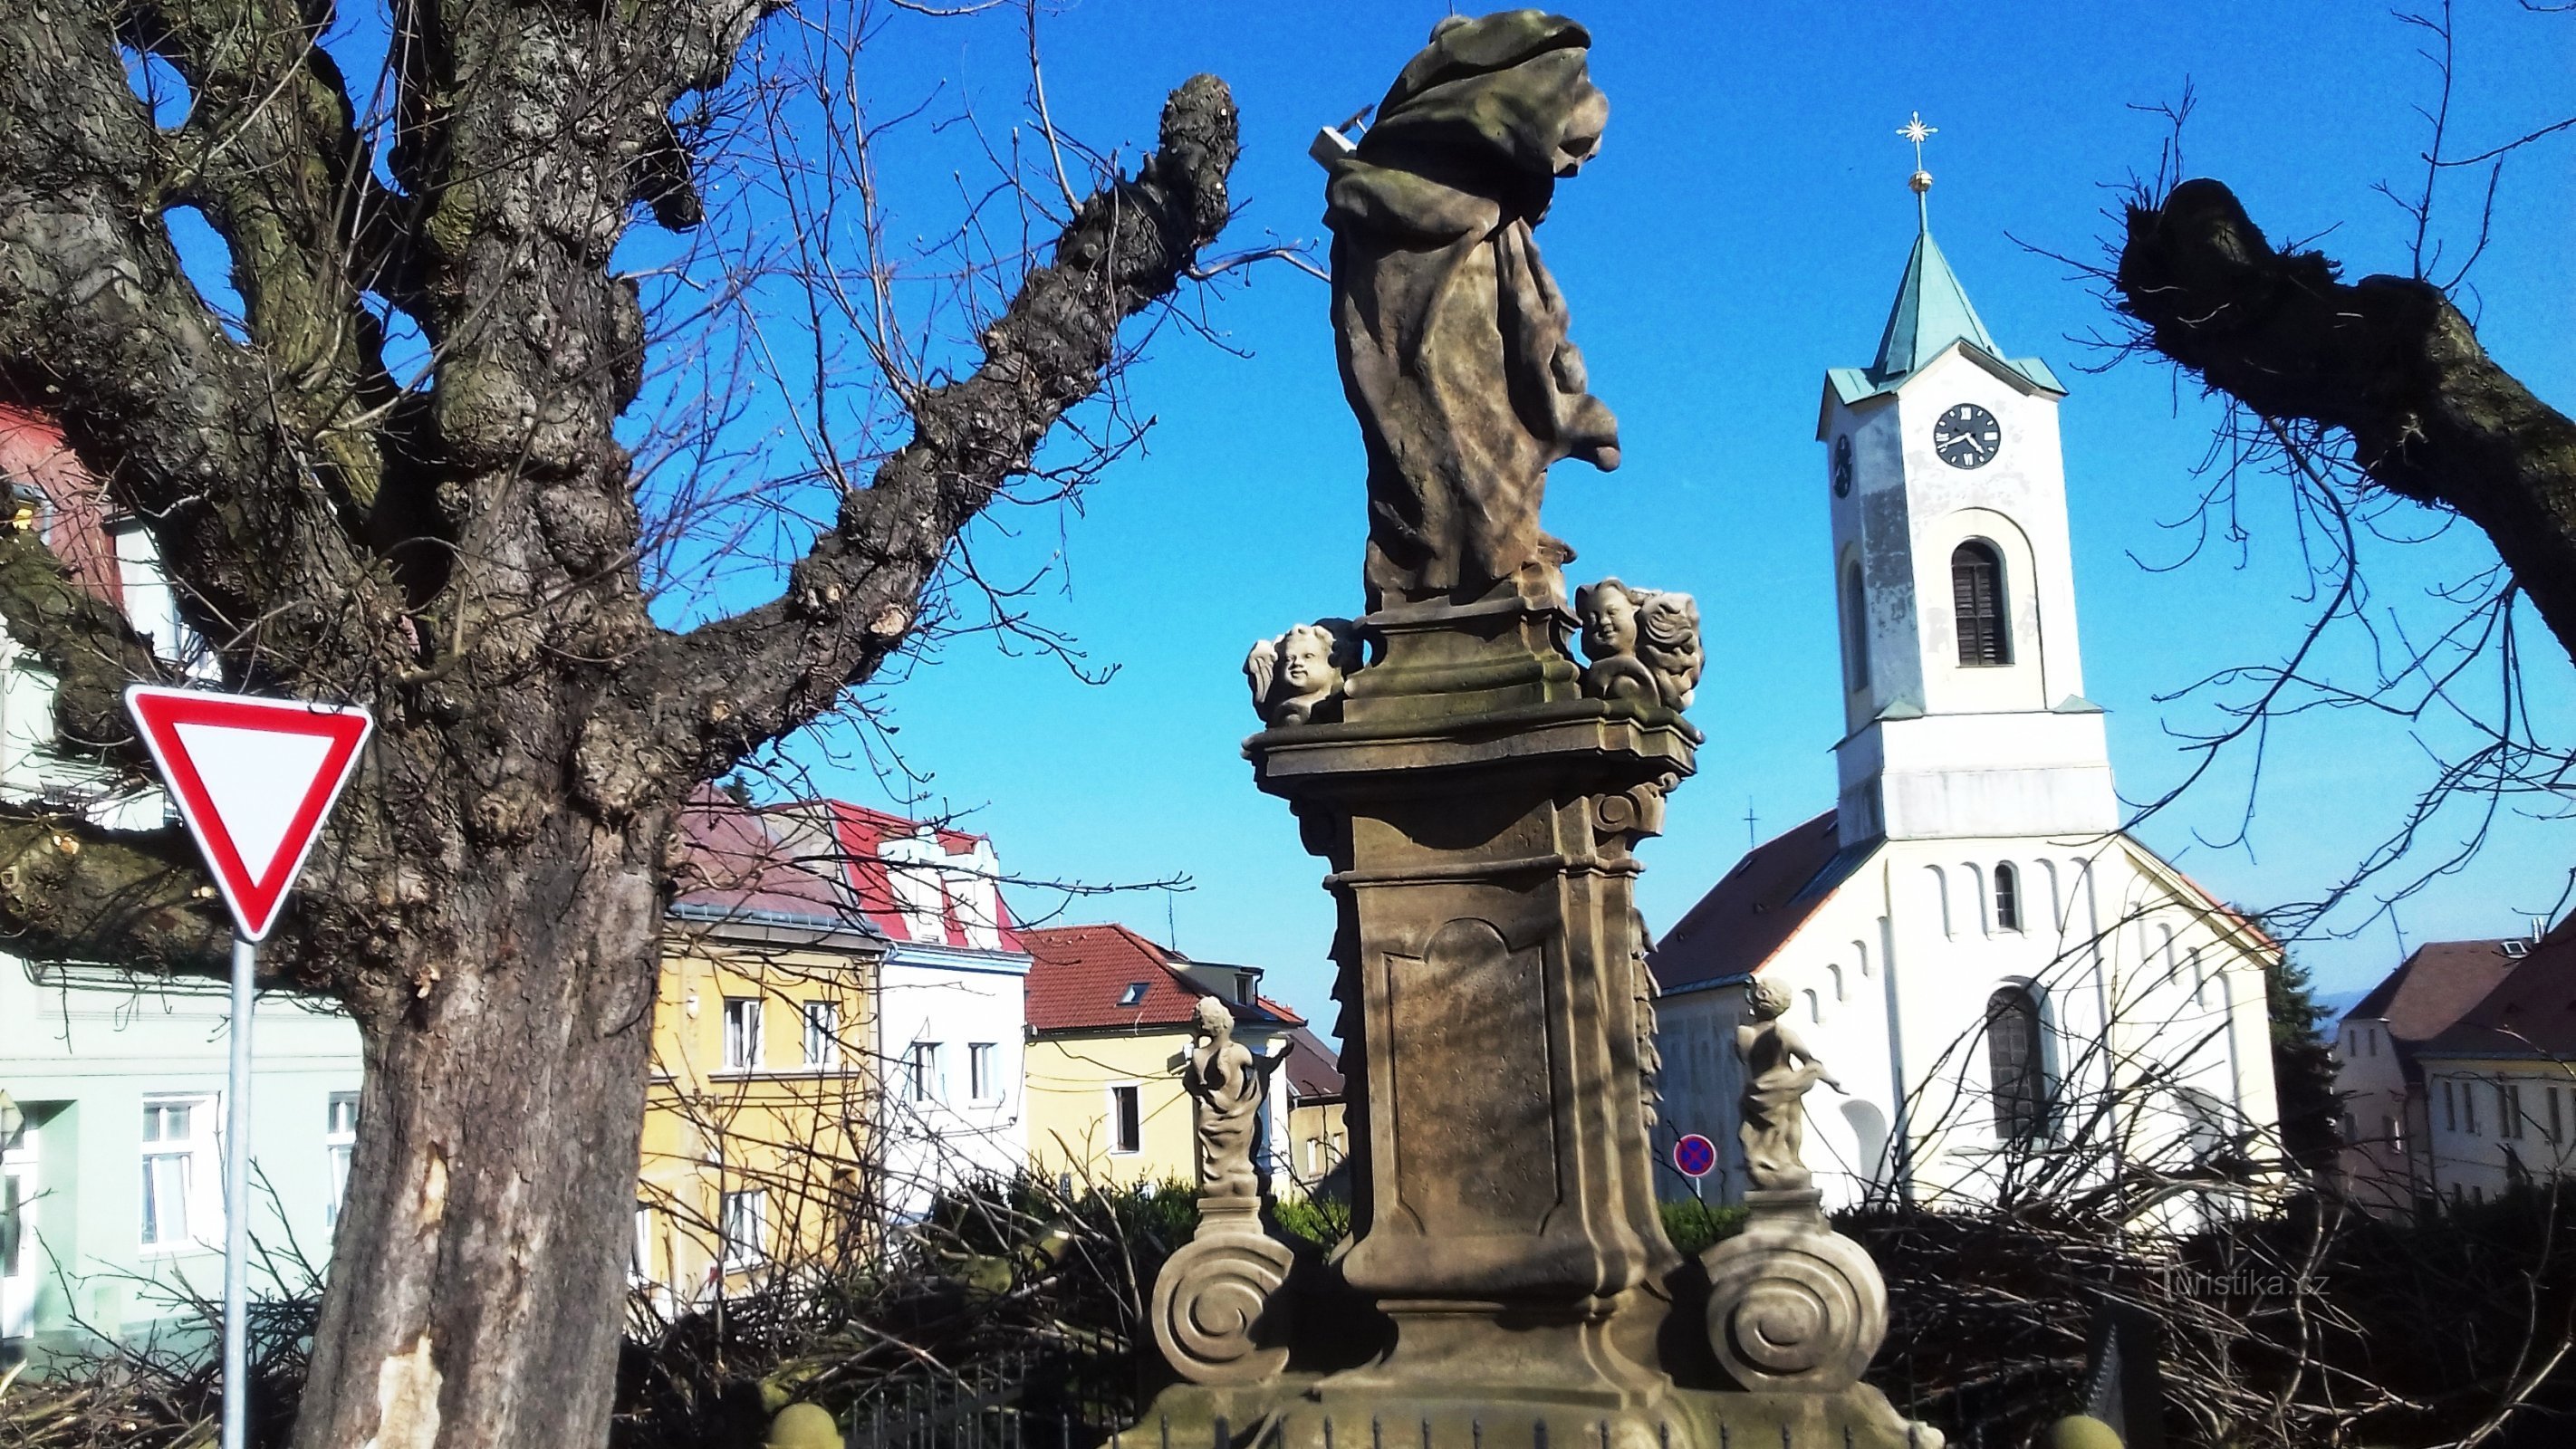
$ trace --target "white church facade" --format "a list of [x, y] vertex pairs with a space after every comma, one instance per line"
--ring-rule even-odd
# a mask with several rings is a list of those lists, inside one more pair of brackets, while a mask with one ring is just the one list
[[[2277, 1160], [2265, 982], [2278, 945], [2121, 829], [2101, 709], [2084, 698], [2057, 410], [2066, 390], [2040, 360], [2007, 358], [1980, 321], [1926, 226], [1917, 238], [1874, 365], [1829, 372], [1819, 418], [1840, 624], [1844, 716], [1834, 808], [1752, 850], [1657, 944], [1650, 961], [1660, 989], [1661, 1147], [1692, 1131], [1717, 1143], [1720, 1166], [1699, 1188], [1729, 1201], [1743, 1192], [1734, 1043], [1747, 981], [1757, 975], [1788, 995], [1787, 1020], [1842, 1086], [1809, 1093], [1804, 1157], [1832, 1207], [1900, 1200], [1933, 1207], [2016, 1202], [2118, 1182], [2130, 1211], [2166, 1217], [2223, 1214], [2247, 1162]], [[1691, 1182], [1666, 1168], [1665, 1195], [1690, 1196]]]

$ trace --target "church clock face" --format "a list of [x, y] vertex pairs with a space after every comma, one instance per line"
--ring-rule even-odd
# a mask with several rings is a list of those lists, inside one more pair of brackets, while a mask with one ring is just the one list
[[1850, 436], [1846, 434], [1837, 438], [1833, 449], [1831, 473], [1832, 491], [1836, 497], [1847, 497], [1851, 492], [1854, 476], [1853, 450]]
[[1990, 412], [1976, 405], [1962, 403], [1947, 409], [1936, 419], [1933, 431], [1933, 444], [1937, 457], [1951, 466], [1967, 470], [1980, 467], [1992, 460], [2000, 450], [2000, 426]]

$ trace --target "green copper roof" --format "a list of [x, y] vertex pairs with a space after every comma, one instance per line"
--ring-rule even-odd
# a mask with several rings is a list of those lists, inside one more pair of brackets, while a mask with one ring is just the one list
[[1927, 226], [1917, 234], [1873, 365], [1865, 369], [1839, 368], [1829, 371], [1829, 385], [1846, 405], [1892, 390], [1955, 343], [1963, 343], [1993, 363], [2020, 375], [2037, 389], [2062, 396], [2066, 390], [2042, 360], [2035, 358], [2007, 359], [1974, 308]]
[[1870, 374], [1883, 385], [1906, 375], [1931, 360], [1953, 341], [1966, 340], [1999, 357], [1999, 349], [1927, 228], [1917, 235]]

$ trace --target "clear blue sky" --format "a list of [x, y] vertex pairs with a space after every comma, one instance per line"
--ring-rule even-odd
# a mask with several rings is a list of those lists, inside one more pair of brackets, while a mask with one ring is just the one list
[[[2415, 184], [2434, 78], [2413, 33], [2371, 5], [2049, 4], [1883, 6], [1594, 6], [1592, 71], [1613, 105], [1602, 156], [1561, 192], [1539, 240], [1569, 299], [1597, 392], [1620, 414], [1627, 462], [1615, 475], [1559, 468], [1547, 518], [1584, 555], [1573, 571], [1693, 591], [1710, 626], [1699, 774], [1677, 794], [1641, 891], [1650, 924], [1667, 927], [1743, 850], [1748, 803], [1765, 837], [1830, 805], [1838, 705], [1823, 470], [1814, 428], [1823, 369], [1869, 360], [1912, 232], [1908, 150], [1892, 133], [1917, 108], [1932, 125], [1933, 228], [2003, 346], [2045, 356], [2073, 386], [2063, 412], [2088, 693], [2107, 707], [2122, 793], [2154, 796], [2185, 767], [2168, 730], [2208, 726], [2208, 702], [2156, 698], [2227, 665], [2273, 662], [2295, 642], [2306, 608], [2284, 488], [2260, 479], [2244, 495], [2250, 543], [2163, 573], [2141, 566], [2180, 558], [2215, 409], [2145, 362], [2087, 375], [2108, 319], [2085, 281], [2035, 249], [2098, 258], [2127, 177], [2153, 167], [2166, 124], [2131, 108], [2199, 94], [2185, 142], [2188, 170], [2229, 180], [2275, 236], [2315, 234], [2357, 274], [2406, 268], [2407, 223], [2372, 183]], [[1105, 883], [1190, 876], [1168, 913], [1182, 950], [1265, 965], [1288, 1001], [1323, 1011], [1330, 911], [1284, 806], [1254, 791], [1238, 743], [1254, 726], [1237, 668], [1248, 642], [1296, 621], [1358, 608], [1362, 459], [1334, 370], [1322, 283], [1275, 265], [1207, 300], [1205, 316], [1236, 352], [1167, 327], [1131, 383], [1151, 440], [1084, 500], [980, 535], [987, 562], [1057, 566], [1033, 609], [1117, 675], [1092, 687], [1054, 662], [963, 640], [880, 696], [931, 799], [992, 836], [1014, 874]], [[1196, 69], [1224, 75], [1244, 112], [1235, 245], [1320, 236], [1320, 173], [1303, 154], [1314, 128], [1372, 102], [1445, 5], [1311, 7], [1084, 0], [1041, 26], [1056, 122], [1100, 145], [1148, 146], [1162, 93]], [[2256, 908], [2321, 892], [2391, 825], [2429, 767], [2407, 724], [2342, 712], [2276, 731], [2248, 845], [2215, 848], [2245, 805], [2245, 770], [2224, 769], [2142, 834], [2223, 896]], [[2475, 296], [2487, 345], [2546, 398], [2576, 398], [2566, 282], [2570, 147], [2528, 151], [2507, 168]], [[2474, 149], [2557, 117], [2576, 57], [2567, 25], [2489, 3], [2464, 7], [2455, 136]], [[2515, 818], [2473, 863], [2401, 908], [2406, 939], [2502, 933], [2559, 898], [2576, 840], [2568, 825]], [[1024, 65], [1014, 24], [904, 22], [880, 46], [889, 90], [941, 76], [995, 118], [1019, 114]], [[2423, 590], [2486, 566], [2484, 540], [2463, 529], [2370, 559], [2379, 609], [2421, 612]], [[2328, 990], [2357, 987], [2395, 963], [2397, 934], [2387, 924], [2298, 948]], [[2567, 658], [2535, 628], [2531, 664], [2545, 718], [2567, 719]], [[1119, 918], [1164, 937], [1164, 897], [1073, 901], [1063, 919]], [[882, 800], [867, 773], [824, 765], [820, 784]], [[2368, 660], [2348, 646], [2332, 656], [2340, 681], [2360, 682]]]

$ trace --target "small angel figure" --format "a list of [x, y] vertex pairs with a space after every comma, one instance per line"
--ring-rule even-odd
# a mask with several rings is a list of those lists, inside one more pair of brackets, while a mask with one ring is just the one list
[[1688, 706], [1703, 668], [1696, 601], [1686, 593], [1635, 589], [1614, 577], [1577, 590], [1576, 607], [1582, 622], [1580, 645], [1591, 664], [1584, 673], [1585, 694], [1598, 698], [1635, 700], [1679, 710]]
[[1736, 1045], [1744, 1067], [1745, 1084], [1740, 1103], [1740, 1133], [1751, 1187], [1765, 1190], [1797, 1190], [1809, 1187], [1812, 1179], [1802, 1162], [1804, 1094], [1819, 1080], [1843, 1095], [1849, 1095], [1783, 1018], [1790, 1002], [1783, 989], [1756, 976], [1747, 985], [1746, 1000], [1752, 1020], [1736, 1028]]
[[1312, 624], [1297, 625], [1275, 639], [1256, 642], [1243, 667], [1256, 709], [1266, 724], [1277, 726], [1322, 722], [1339, 717], [1331, 707], [1338, 699], [1348, 676], [1360, 665], [1359, 641], [1355, 626], [1343, 619], [1328, 619]]
[[1230, 1008], [1213, 996], [1198, 999], [1193, 1022], [1194, 1045], [1183, 1066], [1183, 1086], [1197, 1103], [1196, 1124], [1199, 1185], [1202, 1197], [1239, 1198], [1259, 1195], [1259, 1178], [1250, 1156], [1270, 1076], [1285, 1057], [1263, 1058], [1233, 1039], [1234, 1018]]

